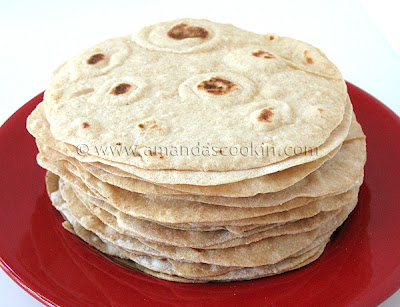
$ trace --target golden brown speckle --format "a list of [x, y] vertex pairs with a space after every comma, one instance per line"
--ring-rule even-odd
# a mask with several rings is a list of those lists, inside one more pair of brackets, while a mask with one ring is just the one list
[[223, 95], [233, 91], [237, 89], [237, 85], [234, 83], [228, 80], [226, 80], [220, 77], [213, 77], [208, 80], [203, 81], [199, 84], [197, 86], [198, 89], [203, 90], [211, 94], [216, 95]]
[[130, 84], [124, 83], [122, 83], [118, 85], [111, 90], [110, 94], [115, 95], [119, 95], [127, 93], [131, 88], [132, 86]]
[[260, 50], [256, 51], [258, 52], [253, 52], [252, 55], [256, 57], [261, 58], [261, 57], [267, 59], [277, 58], [274, 55], [266, 51]]
[[91, 125], [87, 122], [83, 122], [82, 126], [84, 127], [82, 128], [89, 128], [90, 126]]
[[306, 61], [308, 64], [312, 64], [313, 63], [313, 59], [311, 57], [307, 56], [308, 52], [308, 50], [305, 50], [304, 52], [304, 56], [306, 60]]
[[105, 59], [105, 55], [100, 53], [92, 55], [87, 61], [87, 64], [92, 65], [96, 64], [101, 61]]
[[263, 109], [257, 118], [258, 121], [263, 122], [269, 122], [269, 123], [271, 122], [270, 118], [275, 114], [270, 110], [270, 108], [266, 109]]
[[189, 38], [197, 38], [206, 39], [208, 36], [208, 31], [202, 27], [198, 27], [190, 26], [184, 23], [180, 23], [182, 24], [175, 25], [167, 34], [170, 38], [177, 40], [181, 40]]
[[156, 133], [162, 133], [163, 131], [163, 129], [158, 125], [156, 120], [148, 120], [146, 121], [138, 124], [138, 126], [141, 130], [142, 128], [142, 133], [151, 133], [149, 134]]

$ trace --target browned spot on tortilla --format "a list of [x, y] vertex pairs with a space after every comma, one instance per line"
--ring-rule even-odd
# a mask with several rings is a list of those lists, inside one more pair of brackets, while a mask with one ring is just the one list
[[163, 157], [162, 155], [158, 158], [163, 159], [164, 159], [164, 155]]
[[158, 154], [155, 152], [151, 151], [149, 152], [150, 156], [155, 156]]
[[142, 130], [141, 133], [151, 134], [158, 133], [163, 133], [163, 130], [157, 122], [158, 121], [150, 119], [148, 120], [138, 124], [138, 127]]
[[321, 108], [317, 108], [317, 109], [319, 112], [323, 112], [325, 110]]
[[269, 40], [274, 40], [275, 38], [275, 36], [271, 35], [269, 36]]
[[198, 38], [205, 39], [209, 36], [207, 35], [209, 34], [207, 30], [201, 27], [190, 26], [184, 23], [180, 23], [182, 24], [175, 25], [167, 34], [170, 38], [177, 40], [181, 40], [189, 38]]
[[228, 80], [226, 80], [220, 77], [213, 77], [208, 80], [204, 80], [199, 84], [197, 86], [198, 89], [203, 90], [211, 94], [216, 95], [223, 95], [233, 91], [237, 89], [237, 85], [234, 83]]
[[257, 118], [258, 121], [263, 122], [271, 122], [270, 118], [275, 114], [269, 109], [263, 109]]
[[127, 93], [131, 88], [132, 86], [130, 84], [124, 83], [122, 83], [118, 85], [111, 90], [110, 94], [115, 95], [119, 95]]
[[88, 122], [83, 122], [83, 125], [82, 123], [83, 128], [87, 128], [91, 126], [90, 125]]
[[308, 64], [312, 64], [313, 63], [313, 59], [311, 57], [307, 56], [308, 52], [308, 50], [304, 50], [304, 56], [306, 60], [306, 61]]
[[261, 57], [266, 59], [277, 58], [274, 55], [266, 51], [260, 50], [256, 51], [258, 52], [253, 52], [252, 54], [253, 56], [261, 58]]
[[223, 152], [221, 148], [220, 150], [217, 151], [217, 153], [221, 154], [222, 156]]
[[123, 144], [121, 142], [117, 142], [116, 144], [117, 146], [121, 146]]
[[87, 64], [92, 65], [96, 64], [101, 61], [104, 60], [105, 56], [104, 54], [98, 53], [93, 55], [87, 60]]

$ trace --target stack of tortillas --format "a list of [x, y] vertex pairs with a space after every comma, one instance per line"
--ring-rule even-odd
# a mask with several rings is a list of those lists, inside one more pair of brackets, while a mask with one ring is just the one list
[[141, 29], [137, 34], [105, 41], [87, 50], [63, 64], [55, 72], [44, 99], [28, 118], [28, 130], [35, 136], [40, 152], [37, 158], [39, 164], [48, 170], [47, 187], [53, 204], [65, 218], [63, 226], [103, 253], [113, 256], [131, 266], [164, 279], [186, 282], [245, 280], [278, 274], [304, 266], [320, 256], [334, 231], [344, 222], [356, 205], [366, 159], [366, 139], [354, 115], [344, 80], [338, 70], [319, 49], [303, 42], [273, 34], [263, 35], [251, 33], [229, 25], [202, 20], [183, 19], [161, 23]]

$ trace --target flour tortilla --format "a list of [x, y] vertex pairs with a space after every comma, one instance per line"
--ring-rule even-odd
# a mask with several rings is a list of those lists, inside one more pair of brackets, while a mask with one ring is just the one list
[[[74, 210], [72, 214], [76, 220], [77, 219], [81, 224], [83, 222], [86, 227], [84, 226], [86, 228], [88, 224], [87, 223], [87, 217], [89, 216], [79, 216], [83, 211], [84, 213], [83, 207], [81, 207], [77, 209], [73, 207], [71, 207], [68, 203], [68, 208], [69, 210], [73, 209]], [[264, 245], [269, 246], [269, 244], [275, 245], [273, 241], [279, 240], [280, 241], [286, 242], [286, 237], [289, 239], [291, 237], [287, 236], [282, 236], [280, 237], [274, 238], [273, 240], [269, 239], [261, 241], [259, 242], [265, 243], [261, 245]], [[302, 240], [299, 238], [303, 238], [298, 236], [295, 238], [297, 242], [289, 244], [288, 248], [290, 251], [293, 246], [297, 246]], [[268, 257], [261, 257], [264, 259], [276, 259], [277, 255], [275, 254], [276, 255], [271, 255]], [[231, 249], [226, 249], [224, 250], [220, 250], [222, 254], [226, 253], [225, 251], [227, 251]], [[239, 253], [241, 248], [242, 247], [232, 248], [234, 249], [238, 249]], [[274, 249], [274, 253], [275, 253], [281, 250], [280, 249], [276, 250], [277, 249]], [[250, 259], [255, 257], [253, 256], [255, 255], [249, 255]], [[135, 249], [135, 253], [136, 251], [137, 244], [134, 244]], [[249, 247], [252, 245], [247, 245], [243, 247], [247, 247], [251, 248]], [[145, 245], [148, 245], [149, 243], [145, 241]], [[310, 243], [305, 246], [309, 246], [312, 242], [310, 242]], [[132, 244], [132, 240], [130, 237], [130, 241]], [[271, 241], [273, 242], [266, 242], [267, 240]], [[253, 245], [257, 244], [258, 243], [253, 243]], [[292, 236], [294, 240], [294, 238], [296, 236]], [[156, 246], [160, 247], [160, 244]], [[300, 239], [301, 240], [299, 242], [298, 239]], [[311, 233], [307, 233], [305, 234], [309, 234]], [[288, 252], [284, 252], [282, 253], [286, 253]]]
[[360, 185], [363, 181], [364, 171], [364, 166], [367, 158], [365, 137], [343, 143], [340, 151], [332, 159], [327, 161], [318, 169], [297, 183], [283, 190], [273, 193], [263, 193], [250, 197], [235, 197], [205, 196], [188, 194], [174, 195], [173, 198], [178, 199], [182, 199], [223, 206], [246, 207], [275, 206], [289, 201], [298, 197], [320, 197], [344, 192], [356, 185]]
[[148, 233], [152, 230], [145, 229], [146, 233], [138, 233], [137, 227], [134, 231], [124, 228], [124, 224], [120, 226], [117, 219], [112, 215], [104, 210], [94, 207], [91, 212], [101, 220], [105, 224], [112, 228], [116, 231], [124, 234], [146, 240], [150, 242], [172, 245], [180, 247], [186, 247], [206, 249], [227, 248], [240, 245], [252, 243], [268, 237], [291, 234], [308, 231], [318, 228], [324, 223], [328, 222], [334, 216], [339, 213], [339, 209], [326, 212], [322, 212], [313, 217], [287, 223], [273, 228], [261, 227], [258, 229], [248, 231], [243, 234], [237, 235], [225, 230], [210, 231], [182, 230], [171, 231], [169, 227], [161, 226], [164, 232]]
[[292, 167], [310, 162], [323, 157], [342, 144], [348, 133], [352, 118], [355, 119], [349, 99], [343, 121], [339, 126], [333, 131], [324, 144], [315, 149], [290, 157], [280, 162], [263, 167], [244, 170], [237, 170], [222, 172], [209, 171], [205, 172], [193, 171], [165, 170], [151, 170], [136, 168], [126, 164], [115, 163], [105, 160], [100, 157], [88, 155], [81, 156], [76, 154], [77, 150], [76, 148], [69, 147], [69, 155], [77, 155], [77, 159], [90, 163], [94, 166], [114, 174], [141, 178], [144, 180], [162, 185], [166, 187], [174, 188], [179, 184], [186, 191], [188, 185], [197, 186], [201, 189], [205, 189], [209, 186], [219, 185], [240, 182], [240, 181], [278, 172]]
[[[68, 222], [63, 224], [69, 229], [73, 229], [73, 232], [89, 244], [93, 246], [102, 252], [107, 254], [114, 255], [113, 259], [131, 268], [139, 270], [151, 275], [168, 280], [182, 282], [197, 283], [215, 281], [247, 280], [279, 274], [289, 270], [296, 269], [313, 261], [319, 257], [323, 251], [326, 243], [297, 256], [288, 258], [274, 265], [270, 265], [253, 268], [235, 269], [227, 267], [228, 273], [220, 275], [204, 277], [204, 264], [202, 264], [200, 270], [189, 268], [182, 269], [176, 262], [174, 268], [168, 260], [163, 260], [146, 256], [137, 256], [130, 253], [114, 247], [98, 238], [97, 236], [76, 223], [72, 224]], [[191, 276], [192, 278], [170, 275], [171, 273]], [[166, 272], [163, 273], [149, 269], [148, 267]], [[220, 270], [215, 270], [209, 269], [208, 272], [216, 273]], [[178, 262], [184, 266], [188, 263]], [[198, 278], [199, 271], [203, 276]], [[196, 277], [192, 277], [194, 270]], [[318, 252], [313, 252], [318, 249]], [[300, 261], [306, 258], [306, 260]]]
[[[166, 169], [204, 171], [220, 171], [243, 170], [266, 166], [281, 161], [294, 154], [254, 156], [235, 155], [166, 156], [162, 159], [144, 153], [144, 146], [184, 146], [190, 148], [209, 144], [215, 146], [247, 146], [250, 140], [255, 143], [265, 143], [281, 152], [289, 146], [316, 148], [325, 143], [331, 133], [342, 121], [345, 110], [347, 93], [345, 82], [336, 68], [319, 50], [308, 44], [288, 38], [267, 39], [264, 35], [254, 34], [229, 25], [187, 19], [169, 22], [167, 29], [157, 23], [148, 38], [153, 43], [163, 45], [162, 51], [148, 48], [143, 39], [138, 41], [130, 36], [107, 40], [70, 59], [53, 77], [44, 97], [45, 110], [51, 131], [57, 140], [77, 146], [83, 143], [93, 146], [111, 146], [118, 143], [142, 146], [137, 155], [108, 155], [105, 159], [145, 169]], [[203, 33], [208, 33], [206, 38], [183, 40], [182, 43], [202, 40], [202, 46], [210, 46], [200, 52], [192, 52], [190, 48], [182, 52], [171, 52], [166, 49], [176, 47], [177, 39], [169, 36], [170, 31], [184, 24], [191, 29], [200, 22]], [[216, 94], [208, 88], [213, 84], [224, 87]], [[256, 55], [261, 51], [273, 54], [268, 58]], [[93, 58], [100, 54], [104, 58], [94, 63]], [[314, 73], [330, 70], [333, 74]], [[268, 118], [262, 115], [265, 110], [269, 112]]]
[[67, 156], [46, 146], [41, 146], [41, 152], [51, 159], [66, 161], [73, 165], [77, 172], [86, 173], [88, 172], [98, 179], [102, 181], [129, 191], [144, 194], [166, 195], [170, 196], [188, 194], [233, 197], [245, 197], [252, 196], [259, 193], [269, 193], [279, 191], [288, 187], [299, 181], [320, 167], [325, 162], [335, 156], [340, 149], [341, 145], [327, 155], [317, 160], [293, 167], [279, 172], [224, 185], [210, 186], [176, 185], [165, 187], [148, 182], [129, 176], [121, 176], [113, 174], [98, 168], [88, 163], [80, 162], [74, 158]]
[[[314, 197], [323, 196], [348, 190], [352, 187], [361, 184], [362, 180], [356, 177], [354, 173], [361, 172], [358, 176], [362, 176], [363, 168], [365, 161], [365, 144], [365, 140], [353, 140], [352, 142], [343, 145], [341, 150], [335, 158], [325, 163], [322, 167], [289, 189], [270, 194], [261, 194], [249, 199], [231, 199], [231, 202], [247, 201], [248, 207], [253, 207], [257, 200], [265, 207], [269, 205], [275, 206], [292, 199], [298, 199], [292, 201], [306, 201], [302, 196]], [[157, 198], [147, 196], [145, 199], [143, 196], [136, 198], [142, 201], [143, 205], [143, 211], [139, 215], [136, 211], [136, 217], [156, 220], [161, 223], [171, 223], [171, 210], [171, 204], [178, 204], [179, 214], [176, 215], [185, 220], [181, 221], [177, 220], [172, 221], [176, 224], [194, 221], [194, 217], [204, 217], [203, 221], [197, 219], [196, 223], [205, 222], [212, 222], [212, 218], [216, 221], [226, 221], [230, 219], [234, 220], [234, 209], [230, 210], [221, 206], [201, 206], [193, 202], [184, 202], [187, 206], [179, 205], [176, 199], [167, 199], [163, 201], [157, 202]], [[94, 180], [96, 186], [100, 188], [104, 198], [108, 199], [108, 203], [118, 206], [120, 211], [122, 207], [126, 214], [135, 215], [131, 210], [139, 210], [135, 203], [135, 208], [130, 208], [132, 203], [133, 197], [138, 195], [116, 188], [90, 178], [90, 175], [86, 174], [90, 180]], [[58, 174], [64, 178], [63, 172], [70, 176], [69, 182], [76, 181], [75, 185], [80, 182], [77, 178], [70, 174], [61, 166], [56, 170], [57, 164], [47, 161], [45, 157], [38, 155], [38, 162], [43, 166]], [[154, 212], [160, 216], [144, 216], [150, 213], [147, 208], [153, 208], [156, 202], [163, 205], [166, 210], [161, 210], [159, 205], [155, 207], [158, 211]], [[236, 210], [237, 214], [245, 218], [244, 212], [247, 212], [253, 216], [257, 216], [257, 208], [253, 208], [246, 211]], [[264, 215], [262, 210], [259, 210], [258, 216]], [[268, 198], [271, 200], [262, 202], [262, 198]], [[81, 184], [81, 190], [87, 188]], [[182, 210], [186, 209], [187, 215]], [[223, 217], [223, 211], [227, 214]], [[215, 196], [214, 199], [221, 199]], [[336, 158], [339, 156], [340, 160]]]
[[[169, 170], [162, 170], [154, 171], [138, 168], [130, 165], [112, 162], [102, 158], [99, 153], [95, 156], [85, 151], [86, 147], [89, 151], [91, 149], [83, 142], [83, 152], [68, 144], [56, 141], [50, 131], [50, 126], [45, 117], [43, 103], [39, 104], [28, 118], [27, 125], [28, 131], [38, 139], [42, 143], [64, 154], [75, 158], [81, 161], [90, 163], [94, 166], [112, 173], [119, 174], [126, 174], [152, 182], [163, 184], [174, 184], [197, 185], [201, 186], [218, 185], [262, 176], [280, 171], [297, 165], [306, 163], [325, 156], [342, 143], [348, 133], [351, 122], [355, 123], [355, 116], [351, 114], [351, 105], [348, 98], [346, 112], [343, 121], [331, 134], [325, 143], [318, 148], [318, 156], [315, 151], [316, 150], [288, 158], [280, 162], [265, 167], [242, 171], [216, 172], [201, 172]], [[359, 126], [357, 134], [363, 131]]]
[[[226, 274], [214, 277], [215, 278], [191, 279], [169, 274], [151, 270], [143, 266], [138, 264], [131, 261], [127, 262], [127, 261], [121, 262], [130, 267], [134, 267], [139, 270], [145, 273], [165, 280], [186, 283], [196, 283], [215, 282], [219, 282], [238, 281], [249, 280], [281, 274], [305, 266], [314, 261], [321, 255], [324, 250], [324, 247], [319, 247], [317, 252], [312, 256], [302, 262], [301, 261], [303, 257], [300, 258], [300, 256], [296, 259], [289, 258], [275, 265], [271, 266], [266, 266], [262, 267], [256, 272], [239, 271], [235, 274], [230, 272]], [[313, 252], [309, 252], [311, 253], [304, 255], [306, 257]], [[294, 263], [293, 267], [291, 263]]]
[[[280, 171], [275, 173], [224, 185], [210, 186], [178, 185], [165, 185], [159, 186], [133, 177], [126, 173], [120, 174], [110, 173], [84, 162], [80, 163], [75, 159], [64, 155], [51, 149], [47, 149], [46, 155], [51, 156], [55, 159], [67, 160], [82, 172], [89, 172], [100, 180], [130, 191], [144, 194], [169, 195], [173, 197], [174, 195], [189, 194], [211, 196], [236, 197], [248, 197], [263, 193], [270, 193], [282, 190], [292, 185], [320, 167], [325, 162], [335, 156], [339, 150], [341, 145], [328, 154], [317, 160]], [[353, 118], [349, 133], [344, 142], [365, 137], [355, 118]]]
[[[46, 186], [53, 205], [65, 218], [64, 227], [100, 251], [134, 268], [165, 279], [186, 282], [203, 282], [245, 280], [274, 275], [306, 265], [319, 257], [333, 233], [348, 217], [356, 205], [359, 189], [363, 179], [366, 156], [365, 136], [355, 117], [345, 83], [339, 71], [319, 49], [300, 41], [271, 34], [262, 35], [206, 20], [181, 19], [156, 24], [144, 28], [136, 34], [108, 40], [90, 48], [60, 65], [54, 73], [43, 100], [27, 119], [27, 129], [35, 137], [39, 152], [37, 158], [38, 164], [47, 169]], [[259, 154], [259, 147], [267, 147], [268, 154]], [[181, 146], [191, 153], [178, 154]]]
[[[178, 266], [183, 264], [182, 262], [178, 261], [173, 261], [171, 262], [175, 265], [173, 266]], [[184, 263], [184, 266], [191, 266], [191, 265], [190, 263]], [[109, 248], [110, 251], [115, 250], [115, 247], [111, 248]], [[310, 246], [311, 246], [315, 245], [315, 241], [314, 243], [310, 244]], [[252, 270], [256, 269], [254, 270], [259, 270], [259, 268], [255, 268]], [[330, 232], [329, 231], [327, 232], [330, 237]], [[328, 230], [329, 228], [329, 230], [332, 228], [327, 227]], [[351, 208], [349, 208], [349, 211], [351, 211]], [[300, 253], [301, 254], [300, 250], [298, 254], [297, 252], [298, 255]], [[205, 266], [203, 263], [202, 266]], [[192, 265], [192, 266], [196, 265], [194, 264]], [[338, 224], [339, 223], [335, 224], [338, 225]], [[316, 241], [318, 241], [317, 239]], [[247, 270], [249, 270], [248, 268]], [[347, 217], [347, 214], [346, 215]]]
[[147, 221], [134, 218], [130, 218], [128, 223], [122, 219], [118, 218], [118, 212], [116, 211], [112, 214], [94, 205], [89, 202], [85, 202], [79, 199], [92, 214], [98, 218], [105, 224], [118, 232], [126, 235], [144, 239], [151, 242], [184, 247], [201, 248], [205, 249], [210, 248], [224, 248], [251, 243], [267, 237], [296, 233], [316, 229], [339, 213], [340, 209], [320, 213], [312, 217], [276, 226], [271, 228], [263, 226], [257, 228], [238, 235], [225, 230], [208, 231], [184, 230], [174, 229]]
[[[38, 155], [38, 160], [39, 164], [48, 169], [73, 185], [78, 192], [80, 196], [88, 197], [98, 206], [102, 207], [102, 203], [110, 205], [119, 210], [123, 209], [125, 213], [140, 218], [155, 221], [174, 224], [190, 222], [196, 223], [215, 222], [223, 223], [232, 220], [236, 220], [240, 218], [261, 216], [275, 211], [268, 208], [239, 208], [202, 204], [194, 202], [186, 202], [174, 203], [167, 201], [156, 202], [152, 199], [148, 199], [143, 195], [139, 197], [137, 202], [132, 199], [132, 193], [120, 191], [113, 195], [119, 199], [117, 203], [113, 204], [107, 202], [101, 197], [93, 184], [91, 189], [79, 178], [71, 173], [61, 164], [47, 161], [44, 156]], [[304, 206], [313, 199], [298, 199], [289, 204], [286, 208]], [[94, 181], [98, 184], [102, 185], [102, 183]]]
[[[195, 264], [188, 263], [179, 261], [156, 259], [158, 258], [147, 258], [150, 256], [139, 256], [132, 254], [106, 243], [101, 240], [93, 233], [83, 228], [70, 214], [65, 214], [71, 220], [72, 224], [68, 223], [64, 223], [68, 229], [73, 231], [90, 244], [106, 253], [119, 256], [125, 258], [133, 258], [140, 263], [148, 265], [150, 263], [153, 269], [155, 267], [159, 269], [163, 268], [171, 271], [171, 263], [174, 273], [189, 274], [197, 273], [196, 279], [189, 282], [197, 282], [199, 274], [203, 276], [199, 278], [204, 281], [217, 280], [234, 280], [254, 278], [258, 277], [265, 276], [267, 271], [274, 274], [282, 272], [270, 266], [266, 266], [246, 269], [241, 269], [233, 270], [229, 268], [227, 273], [210, 278], [203, 275], [210, 272], [214, 275], [219, 271], [221, 271], [221, 267], [202, 264], [200, 264], [200, 267], [194, 270]], [[320, 245], [324, 246], [327, 242], [321, 237], [316, 240], [301, 252], [300, 251], [289, 258], [284, 262], [292, 261], [293, 258], [301, 256]], [[58, 188], [56, 183], [51, 181], [50, 179], [57, 180], [59, 179], [51, 173], [46, 177], [48, 178], [47, 183], [49, 193], [53, 194], [52, 192]], [[54, 203], [57, 208], [61, 210], [63, 201], [62, 197], [52, 197]], [[185, 281], [175, 276], [166, 275], [165, 277], [180, 281]], [[169, 261], [169, 268], [165, 265], [165, 261]], [[282, 262], [275, 264], [280, 268]], [[127, 262], [132, 266], [136, 266], [131, 262]], [[326, 235], [330, 236], [329, 231]], [[297, 268], [302, 264], [298, 264]], [[228, 268], [225, 268], [225, 273]]]
[[[263, 242], [266, 246], [271, 242], [273, 247], [277, 242], [275, 241], [281, 241], [288, 243], [292, 240], [294, 240], [293, 244], [288, 244], [288, 249], [283, 251], [285, 245], [280, 245], [280, 249], [274, 251], [281, 251], [281, 254], [271, 254], [270, 256], [264, 257], [267, 261], [275, 261], [284, 255], [288, 257], [288, 256], [301, 250], [301, 246], [304, 248], [312, 243], [316, 238], [316, 231], [305, 234], [301, 236], [286, 236], [275, 238], [269, 242]], [[73, 223], [74, 229], [76, 224], [80, 225], [83, 223], [89, 228], [90, 221], [94, 218], [83, 206], [79, 207], [72, 207], [67, 202], [56, 206], [57, 209], [61, 211], [68, 220]], [[148, 253], [152, 255], [160, 256], [159, 252], [145, 246], [150, 243], [148, 241], [143, 247], [142, 241], [131, 238], [125, 238], [124, 242], [120, 242], [120, 244], [127, 244], [133, 251], [135, 255], [140, 255], [144, 253]], [[54, 197], [52, 193], [52, 199], [54, 203], [59, 202], [59, 199], [65, 197], [60, 193], [55, 195]], [[111, 236], [116, 235], [111, 229], [107, 229], [111, 232]], [[180, 260], [180, 259], [172, 256], [172, 259]], [[101, 226], [101, 223], [96, 223], [96, 226]], [[166, 256], [163, 252], [160, 254]], [[116, 248], [112, 246], [111, 248]]]
[[307, 258], [321, 247], [324, 248], [329, 240], [331, 233], [328, 233], [319, 237], [311, 244], [306, 248], [298, 252], [276, 264], [249, 268], [240, 268], [224, 267], [199, 263], [191, 263], [167, 259], [162, 259], [146, 256], [139, 256], [134, 259], [139, 264], [151, 269], [160, 271], [167, 274], [171, 274], [187, 278], [190, 278], [198, 280], [221, 280], [228, 279], [228, 275], [232, 280], [247, 279], [251, 276], [263, 274], [267, 275], [267, 272], [272, 275], [279, 274], [278, 267], [281, 267], [284, 263], [302, 260]]
[[[318, 235], [322, 235], [338, 227], [348, 215], [354, 207], [356, 202], [353, 202], [342, 215], [322, 227], [317, 231], [311, 231], [299, 234], [268, 238], [246, 245], [223, 249], [207, 250], [200, 250], [188, 248], [183, 248], [154, 243], [144, 240], [138, 240], [148, 247], [155, 250], [165, 256], [173, 259], [200, 262], [224, 266], [252, 267], [257, 266], [276, 263], [299, 251], [312, 243], [316, 239]], [[76, 210], [68, 204], [69, 210], [74, 209], [73, 214], [81, 223], [84, 222], [87, 228], [87, 217], [94, 218], [82, 205]], [[98, 219], [98, 223], [92, 224], [92, 230], [101, 225], [105, 226]], [[125, 237], [132, 244], [133, 237]], [[137, 252], [137, 245], [135, 242], [133, 251]], [[264, 252], [257, 252], [260, 248]], [[85, 216], [78, 216], [81, 214]]]
[[[196, 250], [189, 248], [183, 248], [164, 245], [143, 241], [144, 244], [159, 251], [167, 254], [168, 258], [178, 258], [187, 261], [201, 262], [225, 266], [237, 266], [252, 267], [262, 265], [269, 263], [277, 263], [273, 260], [276, 256], [280, 258], [288, 252], [300, 244], [305, 243], [304, 238], [308, 239], [313, 238], [310, 243], [304, 245], [309, 246], [319, 236], [331, 232], [342, 224], [352, 210], [354, 209], [356, 202], [344, 207], [348, 209], [341, 214], [341, 216], [334, 219], [327, 224], [320, 228], [316, 234], [312, 231], [294, 235], [286, 235], [278, 237], [267, 238], [247, 245], [240, 246], [223, 249], [214, 249]], [[293, 240], [297, 242], [288, 243]], [[274, 245], [278, 242], [279, 246]], [[274, 255], [270, 254], [271, 251]], [[288, 256], [282, 257], [287, 258]]]
[[[107, 198], [107, 203], [126, 214], [139, 218], [166, 224], [181, 224], [185, 223], [196, 224], [217, 225], [226, 224], [239, 226], [243, 225], [266, 224], [280, 223], [312, 216], [317, 214], [323, 209], [323, 205], [326, 201], [316, 200], [312, 206], [304, 206], [287, 211], [289, 212], [276, 213], [265, 216], [262, 208], [248, 208], [244, 209], [238, 208], [206, 205], [202, 205], [198, 203], [188, 202], [175, 203], [171, 201], [158, 201], [134, 194], [130, 192], [119, 189], [111, 188], [105, 192], [104, 184], [87, 174], [83, 180], [85, 184], [79, 179], [60, 166], [59, 169], [51, 168], [55, 165], [50, 163], [47, 167], [64, 179], [74, 185], [78, 185], [80, 189], [90, 194], [93, 190], [97, 196], [103, 199], [103, 203]], [[264, 217], [255, 220], [256, 215]], [[95, 201], [95, 197], [91, 196], [91, 201]], [[249, 219], [245, 218], [245, 214], [248, 214]], [[39, 163], [44, 163], [39, 158]], [[91, 189], [86, 189], [88, 185]], [[101, 191], [98, 187], [102, 187]]]

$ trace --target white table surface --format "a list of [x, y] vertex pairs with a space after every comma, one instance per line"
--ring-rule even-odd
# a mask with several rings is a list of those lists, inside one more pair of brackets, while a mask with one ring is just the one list
[[[339, 68], [346, 79], [375, 96], [400, 115], [400, 23], [397, 13], [396, 1], [307, 1], [252, 1], [248, 0], [234, 1], [209, 0], [195, 1], [91, 1], [38, 1], [0, 1], [0, 82], [2, 97], [0, 104], [0, 125], [27, 101], [45, 89], [52, 72], [56, 66], [71, 56], [92, 45], [105, 39], [134, 32], [143, 26], [154, 22], [182, 17], [207, 18], [214, 21], [232, 23], [245, 29], [261, 33], [271, 32], [300, 39], [315, 45], [322, 49]], [[41, 306], [43, 305], [26, 293], [0, 269], [0, 306]], [[400, 306], [400, 290], [399, 290], [380, 306]]]

